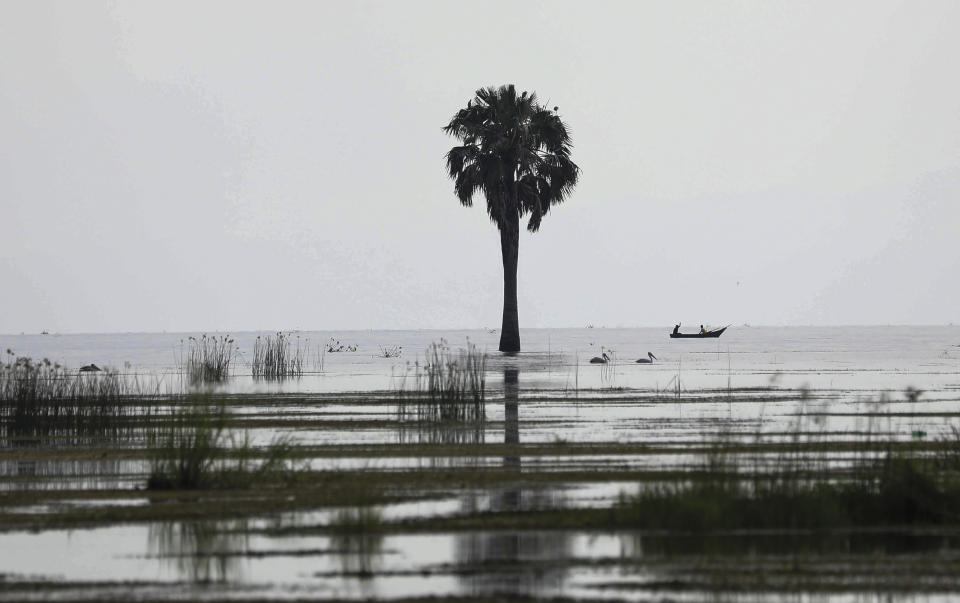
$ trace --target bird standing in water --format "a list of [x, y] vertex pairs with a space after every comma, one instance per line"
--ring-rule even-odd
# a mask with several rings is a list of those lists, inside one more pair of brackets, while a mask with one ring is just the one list
[[652, 362], [657, 359], [652, 353], [648, 352], [648, 358], [641, 358], [637, 360], [636, 359], [636, 363], [650, 364], [654, 363]]

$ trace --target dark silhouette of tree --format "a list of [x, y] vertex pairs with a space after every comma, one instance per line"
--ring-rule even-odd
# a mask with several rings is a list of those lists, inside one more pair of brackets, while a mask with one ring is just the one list
[[482, 193], [486, 199], [488, 215], [500, 232], [504, 280], [504, 296], [500, 351], [515, 352], [520, 350], [517, 298], [517, 271], [520, 219], [529, 214], [527, 229], [536, 233], [544, 215], [569, 195], [578, 180], [580, 170], [570, 158], [572, 145], [568, 129], [558, 115], [556, 106], [551, 110], [539, 103], [535, 93], [524, 92], [518, 96], [514, 85], [482, 88], [450, 121], [443, 131], [464, 143], [453, 148], [445, 155], [449, 175], [454, 181], [454, 190], [462, 205], [471, 207], [475, 193]]

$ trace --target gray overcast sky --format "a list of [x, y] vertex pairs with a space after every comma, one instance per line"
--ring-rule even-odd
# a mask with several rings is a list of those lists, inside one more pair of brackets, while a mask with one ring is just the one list
[[443, 155], [455, 142], [439, 130], [480, 86], [513, 83], [548, 100], [571, 127], [582, 180], [572, 198], [545, 218], [541, 232], [520, 238], [520, 327], [697, 323], [804, 324], [935, 323], [960, 322], [960, 78], [960, 2], [360, 2], [325, 3], [153, 2], [1, 2], [0, 7], [0, 332], [499, 327], [502, 297], [499, 237], [481, 207], [460, 208], [443, 170]]

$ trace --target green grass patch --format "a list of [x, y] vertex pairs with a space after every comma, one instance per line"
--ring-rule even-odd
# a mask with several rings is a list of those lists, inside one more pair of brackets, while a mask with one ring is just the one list
[[229, 419], [224, 402], [204, 397], [189, 398], [184, 406], [148, 437], [151, 470], [146, 486], [152, 490], [175, 489], [246, 488], [254, 484], [277, 484], [291, 481], [299, 470], [293, 463], [295, 448], [293, 442], [287, 437], [275, 438], [263, 451], [255, 451], [246, 432], [239, 439], [226, 429]]
[[613, 510], [613, 524], [648, 529], [689, 530], [785, 529], [806, 529], [844, 526], [927, 525], [955, 524], [960, 518], [960, 486], [955, 475], [938, 471], [935, 462], [928, 458], [911, 457], [891, 451], [879, 459], [857, 466], [851, 478], [829, 478], [824, 474], [795, 474], [785, 478], [783, 474], [754, 475], [719, 471], [703, 473], [699, 479], [682, 482], [647, 486], [636, 496], [623, 498]]

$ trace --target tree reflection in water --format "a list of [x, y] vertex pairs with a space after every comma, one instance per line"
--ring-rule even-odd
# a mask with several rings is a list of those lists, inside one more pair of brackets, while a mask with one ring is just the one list
[[162, 522], [151, 525], [148, 531], [148, 550], [165, 564], [174, 569], [184, 578], [194, 582], [226, 582], [242, 578], [243, 570], [241, 562], [248, 550], [247, 520], [227, 521], [204, 521]]
[[[465, 589], [472, 594], [497, 593], [530, 594], [561, 591], [567, 572], [563, 567], [553, 567], [544, 561], [569, 558], [572, 550], [571, 533], [563, 531], [492, 531], [467, 533], [458, 536], [456, 543], [456, 563], [463, 571], [459, 573]], [[536, 487], [524, 487], [519, 480], [515, 486], [489, 493], [490, 512], [512, 512], [559, 505], [556, 493]], [[520, 444], [519, 399], [519, 365], [504, 366], [504, 444]], [[520, 454], [509, 454], [503, 458], [503, 470], [518, 473], [523, 469]], [[475, 505], [475, 501], [464, 501], [466, 507]]]

